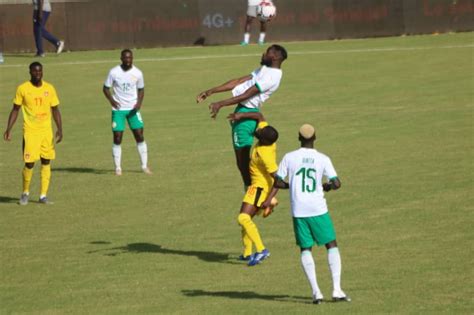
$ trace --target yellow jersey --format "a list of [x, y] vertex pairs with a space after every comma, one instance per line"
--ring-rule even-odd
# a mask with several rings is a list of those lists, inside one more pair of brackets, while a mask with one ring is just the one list
[[[253, 186], [262, 187], [265, 191], [269, 191], [273, 185], [274, 178], [270, 175], [278, 170], [278, 166], [276, 160], [276, 143], [268, 146], [261, 146], [257, 144], [253, 148], [251, 155], [250, 166], [249, 166], [251, 178], [251, 182]], [[269, 125], [265, 122], [260, 122], [258, 126], [259, 129]]]
[[24, 123], [23, 127], [25, 131], [38, 131], [47, 130], [52, 128], [51, 119], [51, 108], [59, 105], [59, 102], [55, 88], [50, 84], [42, 80], [42, 85], [39, 87], [34, 86], [30, 81], [28, 81], [18, 86], [15, 97], [13, 101], [15, 105], [21, 106], [23, 114]]

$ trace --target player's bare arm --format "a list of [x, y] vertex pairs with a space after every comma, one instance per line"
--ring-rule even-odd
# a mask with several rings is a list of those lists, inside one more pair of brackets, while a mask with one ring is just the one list
[[234, 105], [244, 101], [256, 95], [260, 92], [256, 86], [253, 86], [248, 89], [242, 94], [225, 100], [213, 103], [210, 104], [209, 107], [211, 118], [215, 119], [220, 109], [221, 108], [227, 106]]
[[17, 119], [21, 106], [19, 105], [14, 104], [9, 116], [7, 124], [7, 128], [5, 132], [4, 133], [4, 140], [6, 141], [10, 141], [11, 139], [11, 130], [13, 127]]
[[341, 187], [341, 183], [339, 179], [337, 177], [329, 180], [329, 182], [323, 183], [323, 189], [326, 193], [327, 192], [331, 190], [336, 190], [340, 188]]
[[227, 119], [232, 122], [237, 121], [244, 119], [250, 119], [255, 120], [259, 123], [263, 121], [265, 121], [265, 119], [262, 113], [258, 112], [254, 112], [244, 113], [239, 112], [237, 113], [232, 113], [227, 116]]
[[137, 92], [138, 97], [137, 99], [137, 103], [134, 108], [135, 111], [139, 111], [141, 108], [144, 97], [144, 88], [140, 89], [138, 89], [138, 94]]
[[104, 85], [103, 88], [103, 92], [105, 96], [113, 108], [118, 109], [120, 108], [120, 104], [114, 100], [110, 91], [110, 88]]
[[52, 113], [53, 119], [55, 122], [57, 128], [56, 133], [56, 143], [60, 143], [61, 142], [63, 137], [62, 128], [62, 119], [60, 111], [58, 107], [57, 106], [52, 108]]
[[280, 189], [288, 189], [290, 185], [275, 174], [274, 177], [274, 183], [272, 189], [269, 194], [265, 201], [262, 203], [261, 207], [264, 208], [268, 208], [271, 204], [272, 199], [275, 197], [279, 190]]
[[247, 75], [242, 77], [231, 80], [221, 85], [202, 92], [198, 94], [196, 98], [196, 102], [199, 103], [203, 101], [208, 97], [213, 94], [232, 90], [234, 88], [238, 85], [252, 78], [252, 75]]

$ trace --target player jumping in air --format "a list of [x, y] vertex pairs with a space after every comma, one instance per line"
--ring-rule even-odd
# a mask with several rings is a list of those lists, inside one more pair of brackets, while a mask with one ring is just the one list
[[[221, 85], [202, 92], [198, 94], [196, 101], [200, 103], [213, 94], [232, 90], [232, 97], [209, 105], [211, 117], [215, 118], [222, 107], [238, 104], [235, 109], [234, 113], [259, 112], [262, 105], [279, 87], [282, 76], [281, 64], [287, 59], [287, 52], [281, 45], [271, 45], [262, 56], [261, 61], [261, 66], [250, 74], [236, 79], [231, 80]], [[249, 172], [250, 150], [253, 143], [253, 137], [258, 123], [252, 119], [242, 119], [231, 123], [232, 129], [232, 136], [237, 165], [239, 169], [244, 183], [245, 189], [251, 184], [251, 180]]]

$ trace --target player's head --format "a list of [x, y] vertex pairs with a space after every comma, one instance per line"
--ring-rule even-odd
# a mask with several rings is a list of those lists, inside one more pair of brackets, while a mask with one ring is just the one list
[[41, 81], [43, 76], [43, 67], [41, 63], [39, 62], [34, 62], [29, 65], [29, 72], [31, 77], [31, 81], [35, 83]]
[[133, 62], [133, 54], [131, 50], [129, 49], [124, 49], [123, 51], [122, 49], [121, 56], [122, 66], [126, 68], [130, 68], [132, 66]]
[[280, 67], [281, 63], [288, 58], [288, 55], [286, 50], [283, 46], [275, 44], [270, 46], [262, 56], [261, 61], [261, 65], [264, 65], [270, 67]]
[[278, 137], [278, 132], [274, 127], [270, 126], [266, 126], [263, 128], [258, 129], [255, 131], [255, 135], [258, 140], [260, 145], [271, 145], [277, 141]]
[[300, 141], [302, 145], [309, 144], [313, 144], [316, 139], [316, 134], [315, 129], [312, 125], [308, 124], [305, 124], [300, 127], [299, 132], [299, 141]]

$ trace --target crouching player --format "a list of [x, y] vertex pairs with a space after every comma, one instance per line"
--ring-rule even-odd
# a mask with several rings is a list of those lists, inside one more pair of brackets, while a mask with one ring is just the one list
[[[276, 160], [276, 142], [278, 138], [278, 134], [277, 130], [268, 124], [261, 113], [257, 112], [251, 113], [234, 113], [229, 115], [228, 119], [234, 122], [243, 119], [253, 119], [258, 121], [257, 129], [254, 134], [258, 141], [252, 149], [249, 169], [250, 169], [251, 184], [248, 188], [244, 197], [238, 218], [238, 222], [242, 228], [242, 240], [244, 248], [243, 254], [240, 258], [247, 261], [249, 266], [253, 266], [258, 264], [266, 258], [270, 256], [269, 250], [264, 246], [257, 227], [252, 219], [255, 215], [261, 209], [261, 205], [266, 198], [273, 185], [273, 179], [278, 167]], [[276, 204], [276, 200], [274, 200], [272, 205], [270, 205], [264, 209], [264, 217], [268, 215]], [[256, 253], [252, 255], [253, 245], [256, 249]]]

